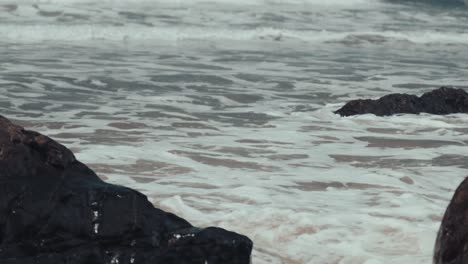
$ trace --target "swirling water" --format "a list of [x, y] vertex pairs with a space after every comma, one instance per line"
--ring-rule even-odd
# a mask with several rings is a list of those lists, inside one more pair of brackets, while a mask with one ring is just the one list
[[289, 1], [260, 0], [98, 1], [73, 0], [61, 1], [16, 1], [0, 0], [0, 113], [30, 128], [45, 133], [69, 147], [104, 179], [140, 190], [157, 206], [182, 216], [198, 226], [216, 225], [250, 236], [255, 244], [253, 263], [367, 263], [430, 263], [434, 238], [444, 210], [455, 188], [467, 173], [468, 116], [460, 114], [446, 116], [418, 115], [340, 117], [332, 113], [348, 100], [360, 97], [372, 98], [395, 92], [420, 94], [444, 84], [467, 88], [468, 24], [467, 10], [460, 1], [293, 0]]

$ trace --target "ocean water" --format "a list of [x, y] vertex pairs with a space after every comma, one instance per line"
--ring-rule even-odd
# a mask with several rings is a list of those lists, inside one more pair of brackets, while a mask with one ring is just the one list
[[105, 180], [137, 189], [146, 194], [156, 206], [179, 215], [199, 226], [218, 226], [247, 235], [254, 241], [253, 263], [324, 264], [431, 263], [433, 245], [442, 215], [455, 188], [468, 173], [468, 115], [398, 115], [390, 117], [367, 115], [343, 118], [332, 113], [350, 99], [375, 98], [392, 92], [420, 94], [443, 85], [468, 88], [468, 7], [461, 1], [293, 0], [107, 0], [97, 1], [75, 0], [0, 0], [0, 113], [28, 128], [47, 134], [70, 148]]

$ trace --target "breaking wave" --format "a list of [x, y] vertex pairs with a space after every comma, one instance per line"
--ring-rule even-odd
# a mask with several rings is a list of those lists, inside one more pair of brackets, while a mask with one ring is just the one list
[[328, 42], [348, 44], [379, 44], [401, 42], [423, 44], [462, 44], [468, 42], [468, 33], [444, 32], [397, 32], [393, 31], [373, 32], [338, 32], [303, 30], [288, 30], [272, 28], [235, 29], [229, 28], [181, 27], [160, 27], [140, 25], [128, 25], [124, 27], [107, 25], [13, 25], [0, 25], [0, 34], [4, 40], [27, 42], [60, 41], [99, 41], [106, 40], [113, 41], [132, 42], [159, 41], [174, 42], [188, 40], [202, 40], [217, 41], [221, 40], [246, 41], [299, 41], [307, 43], [319, 43]]

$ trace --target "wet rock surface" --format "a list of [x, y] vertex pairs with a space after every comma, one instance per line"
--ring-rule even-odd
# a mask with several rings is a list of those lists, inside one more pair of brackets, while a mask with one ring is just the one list
[[393, 94], [387, 95], [375, 100], [365, 99], [352, 100], [334, 113], [336, 113], [342, 116], [348, 116], [371, 113], [380, 116], [386, 116], [401, 113], [417, 114], [422, 113], [427, 113], [441, 115], [456, 113], [468, 113], [468, 95], [463, 89], [459, 89], [448, 87], [442, 87], [426, 93], [419, 97], [415, 95], [403, 94]]
[[434, 264], [464, 264], [468, 263], [468, 182], [468, 178], [466, 178], [458, 187], [454, 194], [454, 195], [446, 210], [437, 236], [434, 253]]
[[144, 195], [126, 187], [109, 184], [103, 181], [91, 170], [76, 159], [71, 151], [48, 137], [13, 124], [0, 115], [0, 263], [9, 264], [99, 264], [104, 263], [115, 264], [192, 263], [197, 264], [228, 263], [250, 263], [250, 255], [252, 248], [252, 241], [244, 236], [218, 228], [212, 227], [202, 229], [194, 227], [185, 220], [172, 214], [153, 207]]

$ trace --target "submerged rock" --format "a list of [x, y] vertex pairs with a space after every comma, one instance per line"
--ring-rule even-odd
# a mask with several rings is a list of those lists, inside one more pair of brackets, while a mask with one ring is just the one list
[[386, 116], [401, 113], [417, 114], [422, 113], [427, 113], [441, 115], [456, 113], [468, 113], [468, 93], [461, 89], [457, 89], [449, 87], [442, 87], [426, 93], [419, 97], [414, 95], [402, 94], [393, 94], [387, 95], [375, 100], [367, 99], [361, 99], [350, 101], [334, 113], [336, 113], [342, 116], [348, 116], [371, 113], [380, 116]]
[[153, 207], [144, 195], [132, 189], [103, 182], [94, 172], [76, 159], [70, 150], [51, 139], [36, 132], [25, 130], [0, 115], [0, 264], [122, 264], [187, 263], [202, 264], [209, 263], [237, 264], [250, 263], [252, 241], [244, 236], [218, 228], [212, 227], [202, 229], [194, 227], [185, 220], [172, 214]]
[[459, 186], [456, 190], [453, 197], [448, 206], [444, 215], [436, 240], [434, 254], [433, 264], [464, 264], [468, 263], [468, 184], [468, 178], [466, 178]]

